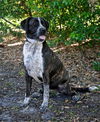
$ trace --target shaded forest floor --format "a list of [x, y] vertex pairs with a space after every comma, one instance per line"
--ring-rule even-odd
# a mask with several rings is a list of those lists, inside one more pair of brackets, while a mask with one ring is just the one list
[[[35, 92], [35, 93], [32, 98], [29, 105], [26, 108], [22, 106], [23, 100], [24, 98], [25, 88], [24, 69], [22, 59], [22, 51], [23, 43], [22, 45], [14, 46], [10, 46], [12, 45], [2, 48], [0, 48], [0, 121], [15, 122], [68, 122], [100, 122], [100, 93], [99, 91], [91, 93], [88, 93], [84, 94], [84, 99], [78, 102], [79, 103], [74, 103], [70, 100], [69, 100], [67, 96], [62, 95], [55, 91], [51, 91], [50, 96], [49, 105], [49, 109], [45, 112], [43, 113], [39, 112], [39, 106], [41, 105], [42, 101], [42, 96], [43, 95], [38, 92], [41, 87], [41, 85], [37, 83], [33, 83], [33, 86], [32, 91]], [[98, 71], [93, 70], [92, 66], [92, 62], [95, 61], [100, 61], [100, 55], [98, 58], [99, 47], [95, 47], [91, 48], [83, 47], [81, 49], [77, 47], [67, 47], [63, 49], [63, 47], [62, 46], [60, 51], [59, 48], [60, 50], [60, 47], [55, 49], [54, 50], [62, 61], [72, 77], [71, 83], [76, 85], [79, 86], [86, 86], [90, 85], [91, 86], [95, 84], [99, 84], [100, 80], [100, 72]]]

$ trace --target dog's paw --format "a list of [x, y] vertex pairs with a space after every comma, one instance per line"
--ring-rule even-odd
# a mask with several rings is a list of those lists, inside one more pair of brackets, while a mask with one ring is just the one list
[[46, 111], [48, 107], [48, 103], [42, 103], [42, 105], [40, 107], [40, 112], [45, 112]]
[[80, 100], [80, 96], [78, 95], [74, 95], [72, 98], [73, 101], [76, 102]]
[[79, 95], [75, 95], [72, 97], [72, 101], [76, 103], [79, 101], [81, 101], [86, 97], [84, 95], [78, 94]]
[[47, 106], [40, 106], [40, 112], [46, 112], [47, 108]]
[[25, 97], [23, 104], [24, 105], [28, 105], [30, 100], [30, 97]]

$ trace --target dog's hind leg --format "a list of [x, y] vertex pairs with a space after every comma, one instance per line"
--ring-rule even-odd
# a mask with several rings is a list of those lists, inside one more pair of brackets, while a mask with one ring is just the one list
[[24, 104], [28, 104], [30, 99], [30, 95], [32, 83], [32, 77], [29, 76], [27, 72], [25, 76], [26, 82], [26, 92], [24, 102]]

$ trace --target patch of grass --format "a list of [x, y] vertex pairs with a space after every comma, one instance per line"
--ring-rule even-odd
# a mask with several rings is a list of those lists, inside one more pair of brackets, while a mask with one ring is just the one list
[[1, 36], [0, 38], [0, 42], [3, 42], [4, 40]]
[[19, 30], [15, 31], [14, 30], [10, 32], [12, 33], [11, 34], [15, 37], [22, 38], [23, 34], [19, 31], [21, 30], [17, 31]]
[[48, 40], [47, 42], [50, 47], [54, 47], [58, 45], [58, 40], [56, 39], [52, 40]]
[[5, 87], [12, 87], [13, 85], [14, 84], [10, 82], [6, 82], [5, 85]]
[[99, 88], [95, 90], [97, 91], [100, 91], [100, 85], [96, 87]]
[[21, 77], [25, 75], [24, 69], [21, 69], [18, 73]]
[[56, 96], [57, 92], [53, 90], [50, 92], [50, 94], [53, 98], [54, 97]]
[[98, 58], [100, 56], [100, 52], [98, 52], [97, 54]]
[[97, 71], [100, 71], [100, 62], [94, 61], [92, 64], [93, 69]]
[[13, 106], [11, 109], [11, 110], [18, 111], [19, 109], [19, 107], [17, 106]]
[[71, 111], [69, 111], [68, 114], [70, 117], [74, 117], [75, 115], [75, 113]]
[[54, 107], [52, 103], [51, 105], [48, 106], [49, 109], [52, 109]]

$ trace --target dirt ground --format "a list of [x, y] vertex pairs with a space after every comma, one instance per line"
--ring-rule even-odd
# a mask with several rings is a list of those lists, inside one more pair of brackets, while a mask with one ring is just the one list
[[[39, 110], [39, 106], [41, 105], [42, 101], [42, 96], [43, 95], [38, 92], [41, 88], [41, 85], [35, 82], [33, 84], [32, 92], [34, 93], [31, 100], [29, 105], [25, 107], [22, 106], [23, 101], [25, 92], [25, 87], [24, 70], [22, 58], [22, 50], [23, 44], [16, 46], [7, 46], [3, 48], [0, 48], [0, 121], [3, 122], [100, 122], [100, 93], [99, 91], [90, 93], [82, 94], [84, 98], [76, 103], [72, 102], [68, 97], [69, 96], [62, 95], [56, 91], [51, 91], [50, 94], [49, 106], [47, 111], [41, 113]], [[78, 86], [90, 86], [100, 84], [100, 72], [98, 71], [93, 70], [92, 66], [92, 62], [95, 61], [100, 61], [100, 55], [98, 58], [99, 47], [95, 47], [89, 48], [86, 47], [81, 49], [77, 47], [66, 47], [66, 48], [59, 50], [61, 48], [58, 48], [54, 49], [58, 56], [62, 61], [66, 68], [69, 72], [72, 77], [72, 84], [74, 84]]]

